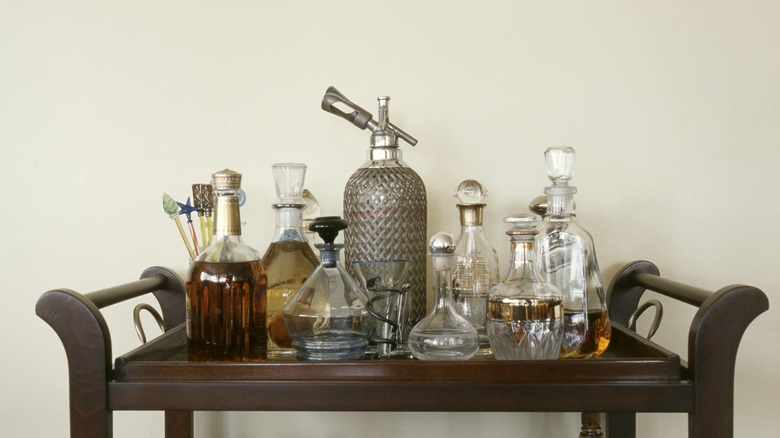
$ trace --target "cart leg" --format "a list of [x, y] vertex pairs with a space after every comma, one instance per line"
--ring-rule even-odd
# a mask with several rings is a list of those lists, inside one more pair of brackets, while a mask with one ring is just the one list
[[165, 411], [165, 438], [193, 438], [193, 411]]
[[606, 413], [606, 425], [607, 437], [624, 438], [635, 438], [636, 434], [636, 413], [629, 413], [621, 412], [619, 413]]
[[600, 413], [596, 412], [583, 412], [581, 415], [581, 421], [582, 427], [578, 438], [603, 438], [604, 436], [601, 430], [600, 421], [601, 423]]

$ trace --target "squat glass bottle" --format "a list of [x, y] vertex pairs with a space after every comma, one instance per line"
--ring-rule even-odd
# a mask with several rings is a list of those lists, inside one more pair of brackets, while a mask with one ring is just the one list
[[216, 198], [214, 227], [212, 243], [190, 264], [186, 277], [186, 293], [188, 350], [188, 361], [258, 361], [266, 358], [266, 310], [267, 302], [266, 289], [267, 281], [265, 269], [257, 252], [242, 242], [238, 196], [242, 174], [226, 169], [214, 174], [212, 184]]

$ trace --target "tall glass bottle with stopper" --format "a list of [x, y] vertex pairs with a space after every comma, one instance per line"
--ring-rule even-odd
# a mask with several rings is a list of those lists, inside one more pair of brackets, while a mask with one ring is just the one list
[[570, 147], [551, 147], [545, 153], [547, 175], [554, 184], [545, 188], [547, 200], [546, 212], [537, 237], [541, 274], [552, 284], [558, 287], [563, 293], [564, 321], [565, 336], [561, 346], [560, 356], [584, 358], [600, 354], [607, 349], [611, 335], [611, 328], [599, 269], [592, 237], [576, 220], [573, 196], [577, 191], [576, 187], [568, 185], [574, 173], [575, 150]]
[[[427, 203], [425, 186], [419, 175], [402, 160], [402, 152], [399, 148], [399, 138], [414, 146], [418, 141], [389, 121], [389, 97], [384, 96], [378, 97], [378, 120], [373, 120], [372, 114], [351, 102], [334, 88], [330, 87], [323, 98], [322, 109], [346, 119], [361, 129], [369, 128], [372, 132], [366, 161], [350, 177], [345, 186], [343, 203], [344, 217], [349, 226], [345, 232], [345, 260], [353, 275], [357, 275], [350, 262], [362, 260], [411, 260], [409, 281], [410, 285], [408, 315], [410, 328], [426, 314], [426, 269]], [[341, 111], [341, 107], [346, 107], [353, 112], [348, 113]]]
[[563, 312], [561, 292], [554, 286], [546, 282], [538, 273], [534, 239], [537, 233], [536, 227], [542, 219], [536, 214], [520, 214], [504, 219], [513, 227], [506, 233], [510, 236], [511, 254], [510, 270], [505, 280], [490, 290], [488, 298], [487, 313], [487, 331], [495, 358], [502, 360], [551, 359], [557, 358], [563, 336]]
[[188, 359], [194, 361], [255, 361], [266, 359], [266, 314], [267, 298], [266, 294], [267, 278], [259, 253], [242, 242], [239, 207], [239, 196], [242, 174], [227, 169], [213, 174], [212, 184], [215, 197], [215, 217], [212, 243], [191, 263], [186, 275], [186, 291], [188, 350]]
[[271, 166], [279, 202], [272, 205], [276, 212], [276, 226], [273, 240], [262, 259], [267, 272], [268, 284], [267, 328], [268, 336], [268, 358], [295, 357], [296, 351], [292, 347], [293, 340], [288, 333], [280, 312], [289, 300], [316, 268], [319, 262], [306, 238], [302, 225], [302, 211], [306, 205], [302, 197], [306, 166], [299, 163], [277, 163]]
[[487, 296], [490, 289], [499, 282], [498, 256], [496, 251], [482, 234], [483, 212], [485, 205], [482, 201], [488, 191], [476, 180], [465, 180], [458, 186], [455, 195], [460, 202], [456, 205], [460, 213], [461, 233], [455, 242], [455, 252], [456, 266], [453, 277], [453, 300], [455, 310], [473, 325], [480, 337], [480, 348], [477, 355], [492, 355], [486, 329], [486, 314]]
[[452, 296], [452, 273], [455, 266], [454, 259], [455, 247], [454, 238], [449, 233], [439, 232], [430, 239], [429, 246], [431, 259], [433, 267], [434, 310], [414, 326], [409, 335], [409, 348], [415, 358], [422, 360], [468, 360], [475, 355], [479, 347], [479, 336], [475, 328], [464, 318], [457, 313], [453, 307]]
[[321, 252], [321, 263], [285, 306], [281, 312], [289, 334], [293, 339], [292, 345], [297, 351], [297, 359], [302, 360], [358, 360], [363, 359], [368, 342], [370, 327], [370, 316], [366, 308], [368, 297], [355, 280], [348, 274], [339, 261], [339, 254], [344, 245], [334, 243], [339, 232], [347, 227], [346, 221], [336, 216], [316, 218], [309, 228], [317, 232], [325, 243], [316, 245]]

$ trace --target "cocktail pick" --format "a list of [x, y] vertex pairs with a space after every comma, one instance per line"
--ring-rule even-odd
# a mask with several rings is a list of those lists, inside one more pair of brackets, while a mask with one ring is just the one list
[[175, 200], [166, 193], [164, 193], [163, 198], [163, 207], [165, 212], [170, 218], [174, 220], [187, 249], [191, 261], [195, 259], [195, 254], [187, 237], [178, 217], [179, 211], [178, 205]]
[[190, 197], [188, 197], [185, 205], [179, 202], [176, 202], [180, 208], [179, 215], [186, 214], [188, 224], [190, 228], [192, 240], [194, 245], [196, 256], [199, 252], [199, 246], [195, 230], [191, 216], [192, 212], [197, 212], [198, 209], [190, 204]]
[[204, 218], [205, 212], [205, 206], [204, 197], [211, 192], [206, 188], [211, 186], [210, 185], [204, 184], [192, 184], [193, 198], [193, 204], [196, 209], [197, 207], [198, 216], [200, 225], [201, 237], [203, 244], [203, 248], [207, 247], [209, 243], [209, 239], [206, 231]]

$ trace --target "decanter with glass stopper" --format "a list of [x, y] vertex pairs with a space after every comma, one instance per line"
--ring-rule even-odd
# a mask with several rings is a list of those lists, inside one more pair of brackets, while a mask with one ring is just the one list
[[267, 300], [266, 291], [267, 281], [265, 268], [257, 251], [242, 242], [239, 200], [241, 173], [226, 169], [213, 175], [212, 185], [215, 198], [212, 242], [189, 266], [186, 276], [186, 323], [188, 342], [188, 361], [258, 361], [266, 358], [266, 312]]
[[461, 233], [455, 243], [455, 261], [456, 265], [453, 276], [453, 306], [457, 312], [472, 324], [479, 334], [480, 346], [477, 355], [488, 355], [492, 353], [486, 331], [486, 310], [488, 291], [499, 282], [498, 256], [493, 246], [487, 241], [482, 232], [484, 204], [482, 202], [487, 193], [486, 189], [476, 180], [465, 180], [458, 185], [455, 195], [460, 202], [456, 205], [460, 213]]
[[545, 188], [546, 199], [546, 211], [537, 236], [540, 272], [547, 281], [560, 289], [563, 295], [564, 321], [564, 338], [561, 346], [560, 357], [585, 358], [600, 354], [606, 350], [611, 336], [611, 329], [603, 287], [592, 237], [576, 220], [573, 196], [578, 188], [568, 185], [574, 173], [575, 151], [572, 147], [551, 147], [545, 151], [546, 172], [553, 184]]
[[316, 218], [310, 226], [311, 230], [317, 232], [325, 244], [316, 244], [321, 253], [321, 262], [281, 311], [287, 330], [293, 340], [292, 345], [297, 351], [297, 359], [302, 360], [363, 360], [368, 341], [371, 318], [366, 308], [368, 297], [359, 285], [347, 272], [339, 262], [340, 251], [345, 245], [333, 243], [339, 232], [347, 227], [346, 221], [336, 216]]
[[452, 272], [455, 266], [454, 260], [455, 245], [453, 236], [445, 232], [439, 232], [432, 237], [429, 242], [429, 253], [433, 266], [434, 310], [414, 326], [409, 335], [409, 348], [415, 358], [422, 360], [468, 360], [475, 355], [479, 347], [479, 336], [475, 328], [464, 318], [457, 313], [453, 307], [452, 294]]
[[487, 332], [495, 358], [500, 360], [553, 359], [557, 358], [564, 332], [563, 327], [563, 309], [561, 292], [554, 286], [546, 282], [538, 273], [534, 239], [537, 232], [536, 227], [541, 219], [537, 214], [520, 214], [504, 219], [513, 227], [506, 233], [510, 236], [511, 254], [510, 269], [505, 280], [491, 289], [488, 297], [487, 312]]
[[306, 164], [294, 163], [277, 163], [271, 166], [279, 202], [272, 205], [276, 213], [276, 226], [273, 240], [262, 259], [267, 272], [268, 286], [267, 328], [268, 334], [268, 358], [293, 357], [297, 351], [291, 347], [293, 340], [288, 333], [281, 314], [282, 309], [316, 268], [319, 261], [308, 242], [302, 226], [302, 210], [307, 206], [302, 196]]

